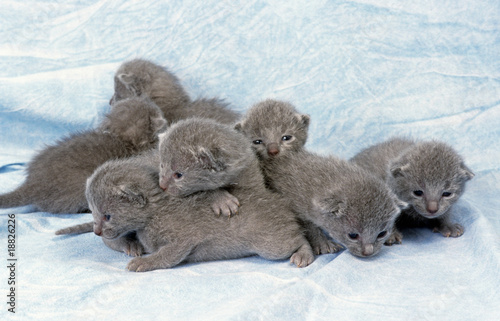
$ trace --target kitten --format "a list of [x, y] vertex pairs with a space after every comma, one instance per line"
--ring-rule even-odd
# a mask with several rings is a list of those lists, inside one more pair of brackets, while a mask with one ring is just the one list
[[197, 116], [195, 117], [211, 118], [223, 123], [232, 124], [238, 120], [240, 116], [238, 113], [229, 109], [227, 104], [218, 99], [205, 99], [203, 98], [192, 101], [181, 85], [179, 79], [165, 68], [147, 60], [141, 59], [135, 59], [124, 63], [120, 66], [115, 75], [114, 81], [115, 92], [109, 103], [112, 104], [125, 98], [143, 95], [147, 95], [159, 106], [168, 122], [173, 123], [179, 120]]
[[123, 63], [116, 72], [114, 78], [114, 85], [115, 91], [113, 96], [110, 101], [111, 105], [126, 98], [135, 97], [146, 95], [156, 103], [162, 111], [168, 122], [174, 119], [177, 112], [182, 111], [191, 100], [180, 83], [179, 79], [172, 73], [163, 67], [143, 59], [135, 59]]
[[389, 189], [385, 184], [359, 167], [332, 156], [321, 156], [305, 151], [300, 151], [294, 154], [274, 159], [264, 167], [264, 171], [271, 180], [274, 189], [280, 192], [290, 205], [293, 210], [302, 220], [310, 222], [319, 227], [333, 239], [343, 245], [353, 254], [357, 256], [366, 257], [377, 254], [385, 241], [390, 235], [396, 218], [407, 204], [399, 200]]
[[[440, 141], [428, 141], [416, 142], [410, 139], [398, 138], [392, 138], [387, 141], [365, 149], [352, 158], [351, 161], [370, 170], [391, 187], [398, 197], [411, 205], [409, 209], [404, 211], [398, 222], [399, 226], [429, 225], [434, 232], [438, 232], [447, 237], [460, 237], [464, 231], [463, 225], [451, 222], [451, 208], [464, 192], [466, 182], [473, 178], [474, 174], [464, 163], [463, 158], [450, 146]], [[396, 228], [386, 244], [401, 243], [402, 235]]]
[[[137, 157], [124, 160], [110, 161], [100, 167], [87, 181], [87, 196], [94, 218], [94, 233], [108, 239], [116, 239], [135, 231], [138, 241], [150, 255], [133, 259], [128, 263], [128, 269], [136, 272], [173, 267], [182, 262], [192, 262], [243, 257], [256, 254], [268, 259], [283, 259], [291, 256], [291, 262], [300, 267], [310, 264], [314, 259], [312, 250], [295, 218], [294, 214], [286, 209], [286, 205], [280, 197], [265, 188], [258, 162], [245, 138], [228, 126], [208, 120], [192, 119], [175, 124], [160, 139], [160, 148], [163, 167], [174, 167], [175, 180], [168, 182], [166, 192], [157, 184], [161, 177], [152, 167], [141, 164]], [[240, 214], [229, 219], [221, 219], [209, 214], [210, 210], [208, 204], [212, 204], [214, 195], [211, 190], [198, 190], [199, 174], [207, 185], [214, 186], [231, 182], [229, 189], [240, 201]], [[211, 146], [212, 140], [216, 140], [218, 144]], [[213, 146], [222, 146], [222, 150]]]
[[99, 165], [111, 159], [131, 156], [140, 152], [154, 147], [157, 142], [157, 132], [164, 127], [165, 121], [159, 108], [152, 101], [136, 98], [131, 98], [115, 104], [100, 126], [99, 130], [90, 130], [68, 136], [39, 152], [28, 164], [26, 181], [18, 188], [12, 192], [0, 196], [0, 208], [14, 207], [32, 204], [40, 211], [56, 213], [70, 213], [85, 212], [89, 210], [85, 195], [85, 181]]
[[[307, 139], [310, 120], [310, 115], [299, 113], [293, 105], [287, 102], [271, 99], [267, 99], [251, 107], [240, 122], [235, 125], [235, 129], [243, 133], [251, 141], [253, 149], [259, 160], [261, 167], [265, 167], [276, 158], [286, 155], [291, 155], [303, 150]], [[331, 241], [324, 234], [318, 227], [308, 221], [299, 220], [301, 225], [305, 227], [307, 238], [311, 244], [316, 254], [330, 253], [337, 252], [342, 249], [342, 246]], [[267, 187], [272, 189], [272, 183], [264, 170], [264, 177]]]
[[249, 109], [243, 119], [237, 124], [235, 128], [249, 138], [253, 144], [253, 148], [259, 159], [264, 162], [274, 158], [301, 150], [306, 142], [307, 138], [310, 119], [308, 115], [298, 113], [292, 104], [281, 101], [268, 99], [255, 105]]

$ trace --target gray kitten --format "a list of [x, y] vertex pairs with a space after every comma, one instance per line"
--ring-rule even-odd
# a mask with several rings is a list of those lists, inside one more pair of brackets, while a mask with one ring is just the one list
[[[398, 138], [392, 138], [387, 141], [365, 149], [352, 158], [352, 162], [364, 167], [386, 182], [400, 198], [410, 204], [411, 208], [405, 210], [398, 221], [398, 225], [429, 225], [435, 232], [439, 232], [446, 237], [460, 237], [464, 231], [463, 226], [451, 222], [451, 207], [464, 192], [466, 182], [474, 177], [474, 173], [465, 165], [461, 156], [451, 147], [443, 142], [435, 141], [416, 142], [410, 139]], [[396, 228], [386, 244], [401, 243], [402, 235]]]
[[282, 101], [268, 99], [256, 104], [249, 109], [243, 119], [237, 124], [235, 128], [251, 139], [254, 150], [260, 160], [265, 162], [270, 159], [278, 157], [282, 155], [302, 150], [307, 139], [310, 117], [305, 114], [301, 114], [289, 103]]
[[239, 119], [239, 114], [229, 109], [227, 104], [218, 99], [205, 99], [203, 98], [192, 101], [181, 85], [179, 79], [165, 68], [147, 60], [141, 59], [135, 59], [124, 63], [120, 66], [115, 75], [114, 80], [115, 93], [111, 99], [110, 105], [125, 98], [143, 95], [149, 96], [160, 108], [169, 123], [195, 116], [214, 119], [220, 122], [231, 124], [235, 122]]
[[88, 206], [85, 196], [85, 181], [99, 165], [111, 159], [131, 156], [140, 152], [154, 147], [157, 142], [157, 132], [166, 125], [160, 109], [152, 101], [136, 98], [130, 98], [114, 105], [112, 109], [106, 116], [98, 130], [90, 130], [68, 136], [39, 152], [29, 163], [27, 169], [27, 177], [24, 183], [14, 191], [0, 196], [0, 207], [4, 208], [33, 204], [40, 211], [56, 213], [72, 213], [88, 211]]
[[[258, 162], [245, 138], [230, 127], [208, 120], [190, 119], [176, 124], [162, 137], [160, 146], [163, 169], [175, 167], [173, 171], [175, 180], [167, 183], [166, 194], [158, 184], [160, 177], [151, 166], [145, 166], [135, 158], [108, 162], [99, 168], [87, 182], [87, 196], [95, 221], [94, 232], [104, 238], [117, 239], [134, 231], [140, 244], [150, 256], [135, 258], [128, 265], [128, 269], [137, 272], [172, 267], [182, 262], [191, 262], [242, 257], [256, 254], [268, 259], [283, 259], [291, 256], [291, 262], [299, 266], [306, 266], [314, 260], [314, 254], [292, 212], [286, 210], [286, 205], [280, 197], [265, 188]], [[209, 214], [209, 204], [213, 203], [214, 192], [197, 186], [201, 180], [206, 187], [231, 182], [228, 188], [240, 201], [240, 214], [228, 219], [222, 219]], [[218, 148], [209, 143], [216, 139]]]
[[300, 151], [294, 154], [274, 159], [263, 168], [265, 173], [271, 180], [273, 188], [280, 192], [301, 219], [310, 222], [319, 227], [333, 239], [341, 243], [353, 254], [357, 256], [367, 257], [377, 254], [392, 231], [396, 218], [407, 204], [399, 200], [384, 183], [374, 177], [361, 168], [350, 163], [332, 156], [321, 156], [305, 151]]
[[[299, 113], [293, 105], [288, 102], [270, 99], [267, 99], [252, 106], [247, 112], [242, 120], [234, 126], [236, 129], [244, 134], [252, 142], [252, 147], [260, 162], [261, 167], [265, 167], [275, 159], [288, 155], [292, 155], [303, 150], [307, 139], [310, 120], [309, 115]], [[339, 251], [343, 247], [328, 239], [319, 228], [307, 220], [303, 221], [299, 219], [300, 223], [305, 227], [307, 237], [313, 248], [315, 253], [319, 254]], [[263, 172], [265, 181], [267, 187], [272, 189], [272, 183], [267, 175]]]

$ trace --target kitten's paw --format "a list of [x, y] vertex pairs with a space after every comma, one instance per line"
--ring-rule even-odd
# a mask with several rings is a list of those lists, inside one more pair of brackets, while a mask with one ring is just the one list
[[136, 257], [129, 262], [127, 266], [127, 270], [134, 272], [145, 272], [155, 270], [161, 268], [153, 261], [147, 258], [141, 257]]
[[146, 253], [144, 248], [141, 243], [137, 240], [133, 240], [128, 243], [127, 246], [124, 247], [124, 251], [127, 255], [135, 257], [138, 257]]
[[388, 246], [390, 246], [394, 244], [401, 244], [402, 242], [403, 237], [402, 233], [397, 230], [395, 230], [385, 242], [384, 244]]
[[294, 253], [293, 254], [290, 259], [290, 262], [294, 264], [298, 267], [305, 267], [309, 265], [313, 262], [315, 258], [309, 243], [308, 243], [304, 245], [303, 245]]
[[217, 216], [221, 214], [228, 217], [232, 215], [236, 215], [238, 211], [240, 205], [238, 199], [227, 191], [223, 191], [223, 192], [219, 194], [215, 201], [213, 203], [211, 207]]
[[458, 224], [451, 224], [447, 225], [442, 225], [439, 227], [435, 227], [432, 231], [436, 233], [438, 232], [442, 234], [443, 236], [448, 237], [458, 237], [462, 236], [464, 232], [464, 228], [462, 225]]
[[310, 254], [308, 253], [301, 253], [298, 251], [291, 256], [290, 261], [293, 264], [300, 268], [305, 267], [311, 264], [314, 260], [314, 256], [312, 252]]
[[323, 254], [336, 253], [344, 249], [345, 248], [341, 245], [330, 240], [326, 238], [319, 240], [315, 240], [315, 242], [311, 242], [311, 245], [314, 253], [318, 255]]

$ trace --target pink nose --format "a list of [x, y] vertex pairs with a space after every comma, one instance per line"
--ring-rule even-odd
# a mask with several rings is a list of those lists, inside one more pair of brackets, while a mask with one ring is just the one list
[[436, 214], [434, 213], [438, 212], [438, 203], [435, 201], [431, 201], [427, 203], [426, 210], [431, 214]]
[[280, 152], [277, 144], [276, 143], [272, 143], [268, 145], [268, 147], [267, 152], [269, 156], [276, 156]]

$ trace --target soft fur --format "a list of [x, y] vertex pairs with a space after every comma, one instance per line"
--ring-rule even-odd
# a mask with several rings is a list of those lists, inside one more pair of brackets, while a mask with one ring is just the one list
[[[403, 138], [392, 138], [385, 142], [375, 145], [364, 150], [352, 158], [353, 162], [369, 170], [390, 186], [399, 198], [409, 203], [411, 207], [404, 211], [397, 225], [428, 225], [445, 236], [459, 237], [465, 232], [463, 226], [451, 222], [451, 210], [452, 206], [464, 192], [466, 182], [474, 176], [472, 172], [464, 163], [463, 158], [450, 146], [440, 141], [426, 141], [416, 142], [412, 140]], [[402, 235], [396, 228], [386, 244], [401, 243]]]
[[149, 97], [159, 106], [168, 122], [173, 123], [179, 120], [194, 117], [210, 118], [223, 123], [233, 124], [239, 117], [238, 113], [229, 109], [227, 104], [218, 99], [208, 99], [202, 98], [192, 101], [189, 96], [181, 85], [179, 79], [172, 73], [165, 68], [150, 61], [142, 59], [136, 59], [122, 63], [116, 73], [114, 79], [115, 92], [109, 103], [112, 104], [125, 98], [146, 95]]
[[[169, 182], [165, 192], [159, 185], [160, 176], [154, 165], [144, 163], [144, 156], [108, 162], [99, 168], [87, 182], [87, 195], [94, 217], [94, 232], [104, 238], [120, 241], [123, 250], [142, 248], [151, 255], [134, 259], [127, 265], [130, 271], [145, 271], [172, 267], [180, 263], [242, 257], [256, 254], [268, 259], [284, 259], [290, 257], [291, 262], [301, 267], [309, 264], [315, 259], [311, 248], [293, 214], [280, 197], [265, 188], [258, 162], [244, 136], [227, 126], [208, 120], [190, 119], [173, 126], [161, 138], [160, 148], [163, 168], [176, 163], [185, 175], [181, 181], [184, 187], [193, 184], [194, 188], [182, 188], [175, 182]], [[210, 206], [218, 196], [217, 189], [200, 189], [195, 175], [201, 175], [209, 186], [226, 187], [240, 202], [239, 214], [229, 219], [215, 216], [211, 213]], [[229, 154], [221, 153], [220, 147], [232, 149]], [[192, 169], [195, 176], [190, 176]], [[136, 239], [130, 236], [135, 233]]]
[[5, 208], [32, 204], [40, 211], [56, 213], [70, 213], [85, 212], [89, 210], [85, 195], [85, 184], [86, 180], [98, 166], [111, 159], [126, 157], [154, 147], [157, 142], [158, 131], [164, 127], [165, 121], [160, 110], [154, 103], [147, 99], [131, 98], [115, 104], [102, 123], [99, 129], [87, 131], [71, 135], [42, 150], [28, 164], [26, 181], [18, 188], [12, 192], [0, 196], [0, 207]]

